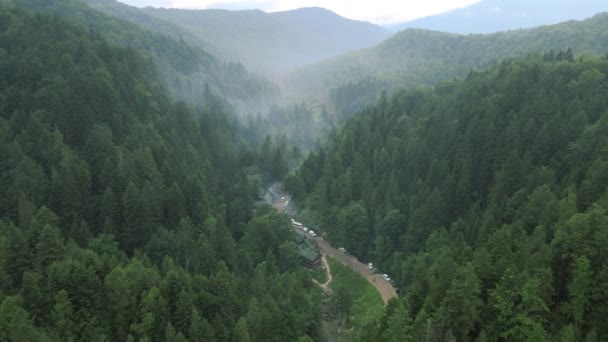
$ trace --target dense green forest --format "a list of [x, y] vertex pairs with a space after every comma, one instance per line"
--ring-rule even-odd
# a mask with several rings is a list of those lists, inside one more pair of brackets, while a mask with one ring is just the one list
[[[371, 81], [382, 86], [366, 87], [366, 97], [376, 101], [383, 90], [396, 90], [400, 88], [434, 84], [457, 77], [465, 77], [470, 70], [488, 67], [496, 64], [506, 58], [521, 57], [540, 52], [565, 50], [571, 48], [575, 54], [603, 54], [608, 48], [608, 13], [603, 13], [582, 21], [571, 21], [553, 25], [527, 29], [484, 34], [461, 35], [435, 31], [412, 29], [399, 32], [375, 46], [323, 61], [292, 73], [288, 81], [289, 86], [301, 92], [326, 97], [335, 89], [341, 87], [343, 93], [347, 94], [354, 91], [343, 88], [354, 87], [356, 91]], [[349, 97], [340, 97], [339, 93], [334, 95], [332, 103], [337, 105], [338, 112], [345, 107], [339, 105], [351, 101]]]
[[[384, 34], [378, 27], [348, 21], [320, 8], [283, 12], [170, 11], [132, 8], [110, 0], [0, 0], [0, 341], [319, 341], [335, 336], [362, 341], [608, 341], [608, 271], [603, 252], [608, 242], [608, 73], [606, 13], [585, 21], [489, 35], [462, 36], [421, 30], [404, 31], [377, 46], [304, 69], [293, 75], [291, 87], [282, 93], [276, 85], [238, 63], [226, 63], [203, 48], [218, 49], [228, 58], [246, 56], [255, 64], [285, 68], [322, 55], [327, 45], [342, 50], [354, 33], [373, 40]], [[299, 218], [333, 244], [391, 276], [401, 293], [380, 311], [381, 302], [363, 302], [374, 285], [346, 267], [334, 267], [333, 295], [325, 295], [311, 276], [326, 273], [304, 269], [297, 253], [289, 218], [260, 203], [260, 189], [281, 180], [293, 198]], [[325, 35], [338, 25], [349, 34]], [[279, 66], [272, 61], [299, 55]], [[409, 87], [389, 96], [385, 90]], [[338, 324], [332, 329], [331, 319], [338, 312]], [[464, 78], [433, 85], [457, 75]], [[266, 45], [255, 39], [268, 34]], [[330, 42], [344, 39], [342, 47]]]
[[331, 137], [330, 142], [310, 155], [295, 175], [288, 176], [286, 184], [302, 207], [301, 215], [327, 233], [329, 240], [348, 249], [361, 260], [371, 261], [397, 281], [403, 297], [390, 303], [381, 321], [366, 328], [359, 339], [367, 341], [545, 341], [603, 341], [607, 339], [608, 268], [604, 254], [608, 239], [608, 96], [608, 57], [575, 58], [570, 51], [506, 60], [486, 71], [470, 72], [466, 78], [382, 97], [376, 105], [362, 111]]
[[83, 27], [55, 16], [36, 14], [0, 4], [0, 199], [0, 341], [307, 341], [318, 338], [320, 292], [300, 266], [294, 250], [288, 218], [264, 207], [252, 211], [256, 192], [250, 171], [258, 161], [249, 157], [236, 136], [238, 123], [221, 100], [210, 91], [202, 93], [197, 109], [170, 99], [151, 60], [134, 48], [115, 47], [90, 26]]
[[[307, 153], [317, 147], [320, 141], [330, 134], [339, 118], [328, 112], [323, 105], [317, 103], [304, 101], [296, 104], [277, 106], [271, 106], [265, 115], [246, 115], [241, 118], [243, 129], [238, 134], [255, 146], [262, 146], [259, 159], [263, 165], [270, 165], [262, 160], [269, 157], [268, 151], [280, 148], [285, 151], [287, 160], [290, 164], [290, 168], [299, 165]], [[269, 149], [263, 146], [269, 146]]]
[[[147, 30], [136, 24], [118, 19], [91, 8], [81, 0], [5, 0], [6, 2], [38, 12], [64, 17], [98, 33], [109, 42], [121, 46], [139, 50], [155, 65], [166, 91], [174, 98], [184, 100], [195, 106], [207, 87], [226, 98], [239, 109], [264, 108], [274, 102], [280, 94], [276, 85], [259, 75], [251, 73], [240, 63], [228, 63], [220, 60], [206, 51], [191, 45], [186, 41], [177, 38], [168, 23], [155, 21], [158, 30], [154, 32]], [[157, 31], [165, 29], [168, 31], [160, 33]]]

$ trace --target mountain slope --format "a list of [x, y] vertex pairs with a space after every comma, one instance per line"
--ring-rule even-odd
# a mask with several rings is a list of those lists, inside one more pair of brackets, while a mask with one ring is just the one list
[[209, 50], [223, 58], [241, 61], [247, 65], [268, 72], [283, 71], [298, 66], [314, 62], [342, 53], [370, 46], [387, 37], [389, 33], [386, 29], [372, 24], [345, 19], [327, 10], [319, 8], [306, 8], [285, 12], [267, 13], [256, 10], [233, 11], [221, 10], [196, 10], [158, 9], [149, 7], [142, 10], [147, 13], [179, 25], [198, 37], [209, 46]]
[[460, 35], [424, 30], [408, 30], [398, 33], [374, 47], [358, 51], [305, 67], [290, 75], [289, 84], [301, 91], [322, 95], [329, 90], [350, 82], [356, 84], [370, 79], [381, 81], [389, 89], [406, 86], [431, 85], [439, 81], [466, 75], [471, 69], [487, 67], [507, 58], [554, 50], [564, 50], [570, 48], [577, 54], [588, 53], [604, 54], [608, 49], [608, 14], [599, 14], [585, 21], [572, 21], [550, 26], [483, 35]]
[[154, 62], [164, 81], [164, 84], [174, 97], [186, 100], [195, 104], [207, 86], [213, 91], [222, 95], [236, 105], [243, 107], [248, 104], [257, 104], [277, 95], [278, 91], [277, 87], [266, 79], [258, 75], [250, 73], [240, 64], [232, 63], [225, 63], [198, 47], [194, 47], [181, 40], [171, 38], [166, 34], [154, 33], [135, 24], [110, 16], [92, 8], [80, 0], [19, 0], [18, 5], [38, 12], [49, 13], [63, 17], [95, 30], [110, 42], [123, 46], [131, 47], [140, 50]]
[[389, 27], [396, 31], [411, 28], [425, 29], [464, 34], [473, 33], [489, 33], [500, 31], [534, 27], [542, 25], [547, 25], [575, 19], [581, 20], [592, 16], [597, 13], [608, 11], [608, 2], [601, 0], [537, 0], [533, 1], [519, 0], [484, 0], [476, 4], [442, 14], [423, 18]]
[[608, 338], [605, 314], [608, 310], [608, 266], [605, 261], [605, 246], [608, 242], [608, 96], [608, 58], [592, 56], [574, 60], [566, 52], [551, 56], [533, 56], [520, 60], [508, 60], [483, 72], [472, 72], [463, 80], [449, 81], [435, 87], [402, 92], [382, 99], [354, 117], [322, 148], [311, 154], [288, 184], [302, 216], [337, 245], [345, 247], [360, 260], [369, 260], [398, 283], [405, 301], [393, 303], [382, 321], [371, 324], [362, 332], [364, 341], [398, 340], [405, 334], [413, 341], [479, 340], [550, 341], [560, 339], [602, 341]]
[[144, 11], [140, 8], [134, 7], [115, 0], [83, 0], [91, 7], [112, 16], [138, 25], [151, 31], [165, 35], [178, 40], [182, 40], [186, 42], [190, 45], [200, 47], [204, 50], [208, 51], [208, 46], [196, 36], [178, 25], [149, 14]]

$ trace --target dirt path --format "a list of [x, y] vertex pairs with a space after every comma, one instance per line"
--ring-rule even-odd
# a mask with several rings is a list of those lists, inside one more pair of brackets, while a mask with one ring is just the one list
[[331, 293], [331, 289], [329, 286], [332, 281], [332, 276], [330, 267], [328, 262], [327, 261], [325, 253], [323, 253], [322, 256], [322, 263], [324, 266], [326, 271], [327, 277], [327, 281], [324, 283], [319, 285], [328, 293]]
[[322, 257], [322, 263], [323, 267], [326, 271], [327, 278], [326, 282], [322, 284], [317, 281], [317, 280], [313, 278], [313, 282], [317, 284], [324, 289], [324, 290], [327, 294], [331, 294], [332, 292], [331, 288], [329, 286], [333, 279], [332, 276], [329, 264], [327, 261], [325, 254], [323, 252]]
[[[398, 296], [392, 285], [378, 274], [374, 274], [373, 270], [369, 269], [367, 264], [362, 263], [352, 256], [339, 251], [333, 247], [321, 237], [315, 237], [320, 249], [323, 253], [322, 258], [322, 262], [326, 265], [326, 269], [328, 273], [328, 281], [323, 284], [318, 284], [325, 289], [325, 284], [329, 290], [329, 284], [331, 281], [331, 272], [328, 264], [325, 256], [330, 256], [347, 267], [350, 268], [361, 275], [378, 290], [385, 304], [392, 298]], [[306, 234], [298, 230], [294, 230], [301, 234]]]

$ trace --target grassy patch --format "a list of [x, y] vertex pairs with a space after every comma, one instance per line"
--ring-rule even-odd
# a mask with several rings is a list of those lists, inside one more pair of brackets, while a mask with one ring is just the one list
[[327, 275], [326, 269], [322, 267], [319, 267], [317, 268], [311, 272], [312, 277], [320, 283], [322, 284], [326, 282], [328, 278]]
[[382, 299], [376, 288], [360, 275], [349, 268], [330, 258], [328, 258], [333, 279], [330, 286], [334, 291], [340, 287], [346, 288], [350, 293], [353, 299], [353, 303], [350, 320], [356, 327], [360, 328], [364, 326], [368, 323], [378, 319], [382, 314], [384, 306]]

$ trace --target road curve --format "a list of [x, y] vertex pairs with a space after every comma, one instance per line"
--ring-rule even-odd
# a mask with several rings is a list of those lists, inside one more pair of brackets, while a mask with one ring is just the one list
[[370, 282], [379, 292], [385, 304], [392, 298], [398, 296], [393, 286], [380, 275], [373, 273], [373, 270], [369, 270], [368, 265], [359, 261], [353, 256], [344, 253], [331, 246], [328, 242], [321, 237], [315, 237], [319, 247], [329, 256], [358, 273]]
[[[354, 256], [346, 254], [331, 246], [330, 243], [325, 240], [321, 237], [315, 237], [316, 240], [320, 249], [327, 255], [358, 273], [370, 282], [379, 292], [385, 305], [391, 298], [398, 296], [393, 286], [380, 275], [375, 273], [367, 267], [368, 265], [357, 260]], [[286, 205], [290, 199], [289, 195], [285, 193], [286, 200], [273, 203], [273, 207], [280, 212], [285, 212]], [[301, 234], [307, 234], [300, 230], [296, 229], [293, 230]]]

